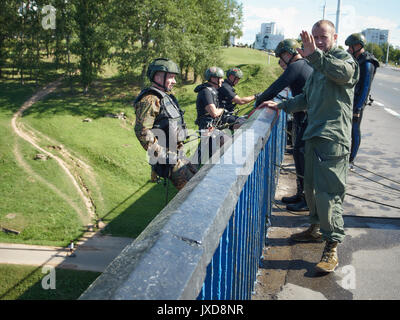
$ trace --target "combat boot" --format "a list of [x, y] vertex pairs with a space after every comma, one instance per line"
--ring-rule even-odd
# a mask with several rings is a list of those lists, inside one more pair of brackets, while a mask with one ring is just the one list
[[339, 242], [331, 241], [327, 241], [325, 245], [325, 246], [321, 260], [315, 267], [316, 271], [324, 273], [329, 273], [334, 272], [334, 271], [338, 265], [337, 247], [338, 243]]
[[293, 204], [298, 202], [301, 201], [301, 200], [303, 196], [303, 189], [300, 183], [299, 179], [296, 179], [297, 187], [297, 193], [293, 196], [288, 197], [284, 197], [280, 200], [284, 203], [287, 204]]
[[286, 206], [287, 210], [295, 212], [298, 212], [309, 211], [309, 209], [304, 196], [303, 194], [301, 197], [301, 200], [298, 202], [289, 204]]
[[297, 242], [317, 242], [319, 243], [323, 242], [322, 235], [320, 231], [319, 230], [320, 226], [317, 224], [312, 224], [308, 229], [302, 232], [294, 234], [291, 235], [290, 239]]
[[286, 204], [293, 204], [299, 202], [301, 200], [301, 196], [300, 194], [296, 194], [293, 196], [287, 197], [283, 197], [281, 201]]
[[159, 178], [158, 179], [158, 175], [152, 168], [151, 173], [151, 179], [150, 177], [151, 182], [155, 183], [157, 182]]

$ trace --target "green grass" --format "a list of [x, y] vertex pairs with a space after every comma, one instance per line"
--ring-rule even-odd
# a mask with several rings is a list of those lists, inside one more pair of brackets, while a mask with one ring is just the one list
[[[246, 48], [233, 47], [233, 48], [224, 49], [222, 52], [222, 59], [223, 63], [230, 65], [235, 65], [240, 67], [242, 65], [255, 65], [268, 66], [268, 55], [265, 51], [253, 50]], [[277, 65], [278, 59], [271, 56], [270, 61], [271, 65]]]
[[61, 269], [55, 268], [55, 289], [43, 289], [42, 282], [43, 278], [45, 284], [50, 284], [49, 275], [48, 271], [39, 267], [16, 265], [0, 265], [0, 300], [76, 300], [86, 289], [101, 273], [95, 272]]
[[[49, 137], [51, 141], [40, 139], [40, 145], [49, 151], [54, 152], [50, 147], [63, 145], [74, 156], [82, 160], [92, 168], [91, 173], [81, 168], [77, 169], [90, 191], [96, 207], [97, 218], [102, 218], [108, 225], [104, 232], [116, 236], [137, 237], [140, 233], [165, 205], [166, 187], [149, 182], [150, 168], [147, 162], [146, 154], [135, 136], [133, 129], [135, 118], [132, 102], [140, 90], [137, 84], [138, 80], [118, 77], [115, 66], [109, 65], [104, 73], [93, 85], [89, 95], [83, 95], [75, 78], [75, 89], [72, 93], [68, 83], [64, 82], [58, 90], [26, 111], [21, 121], [25, 127]], [[85, 208], [74, 187], [53, 159], [44, 162], [32, 160], [37, 152], [34, 148], [11, 132], [10, 122], [12, 115], [35, 90], [33, 85], [20, 86], [17, 80], [8, 80], [0, 82], [0, 163], [2, 167], [0, 174], [0, 190], [5, 200], [0, 203], [0, 224], [22, 232], [18, 235], [0, 233], [0, 241], [26, 243], [56, 245], [65, 245], [72, 239], [76, 239], [83, 231], [77, 210], [84, 212]], [[239, 66], [243, 71], [245, 76], [235, 88], [240, 96], [247, 96], [265, 90], [282, 71], [272, 56], [270, 66], [265, 52], [241, 48], [230, 48], [223, 50], [221, 67], [225, 70], [233, 66]], [[180, 84], [173, 90], [185, 112], [185, 119], [190, 129], [195, 130], [196, 109], [195, 105], [196, 95], [193, 90], [197, 84]], [[109, 113], [117, 114], [123, 111], [128, 118], [123, 120], [105, 117]], [[16, 147], [20, 152], [25, 168], [21, 168], [21, 161], [16, 161], [15, 154]], [[170, 184], [169, 201], [178, 191]], [[241, 114], [248, 112], [252, 108], [252, 104], [242, 109]], [[186, 147], [192, 151], [196, 146], [195, 142]], [[86, 118], [91, 118], [92, 122], [82, 122]], [[59, 190], [65, 197], [61, 197], [55, 190]]]

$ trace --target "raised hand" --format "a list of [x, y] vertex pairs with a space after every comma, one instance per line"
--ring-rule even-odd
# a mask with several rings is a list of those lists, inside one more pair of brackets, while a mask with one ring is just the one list
[[317, 48], [315, 42], [314, 37], [306, 31], [303, 30], [300, 35], [303, 43], [303, 49], [298, 48], [297, 50], [302, 57], [304, 58], [312, 54], [316, 49]]

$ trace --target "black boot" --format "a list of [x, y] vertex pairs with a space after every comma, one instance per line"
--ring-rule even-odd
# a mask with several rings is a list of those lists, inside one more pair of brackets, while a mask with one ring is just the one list
[[309, 209], [304, 196], [303, 194], [300, 201], [295, 203], [289, 204], [286, 206], [287, 210], [295, 212], [298, 212], [309, 211]]
[[293, 204], [298, 202], [301, 201], [301, 195], [299, 194], [295, 194], [294, 196], [288, 197], [283, 197], [281, 201], [286, 204]]
[[303, 190], [300, 179], [296, 179], [297, 187], [297, 193], [293, 196], [287, 197], [283, 197], [281, 201], [286, 204], [291, 204], [296, 203], [300, 201], [301, 201], [302, 195], [303, 194]]

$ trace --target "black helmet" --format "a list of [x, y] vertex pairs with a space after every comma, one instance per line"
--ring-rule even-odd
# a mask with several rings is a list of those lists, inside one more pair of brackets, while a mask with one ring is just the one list
[[179, 68], [176, 63], [171, 60], [164, 58], [158, 58], [153, 61], [149, 66], [147, 72], [147, 77], [151, 80], [149, 81], [153, 81], [153, 78], [156, 72], [164, 72], [168, 73], [179, 74], [180, 72]]
[[224, 76], [224, 72], [221, 68], [213, 66], [213, 67], [208, 68], [205, 72], [205, 78], [208, 82], [211, 78], [212, 77], [223, 78]]
[[297, 41], [293, 39], [285, 39], [279, 43], [275, 50], [275, 53], [276, 57], [280, 57], [284, 52], [288, 52], [290, 54], [294, 55], [298, 54], [298, 51], [296, 49], [301, 47], [298, 41]]
[[346, 39], [345, 44], [347, 46], [353, 46], [359, 44], [364, 48], [367, 42], [365, 36], [361, 33], [353, 33]]
[[240, 79], [243, 78], [243, 73], [240, 69], [235, 67], [236, 68], [232, 68], [228, 70], [226, 74], [226, 75], [228, 79], [230, 75], [234, 75], [235, 77]]

